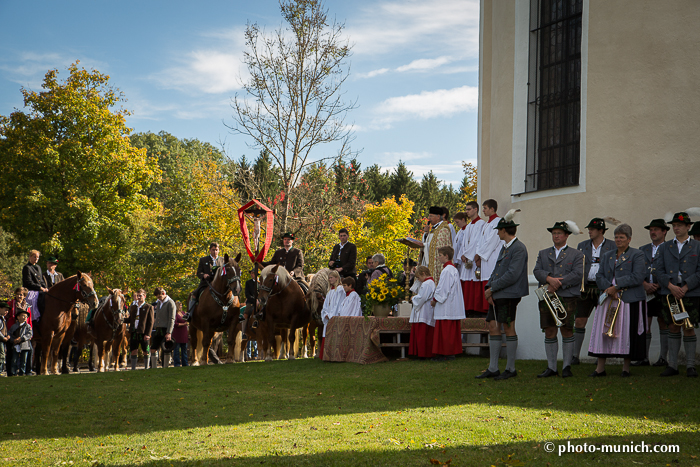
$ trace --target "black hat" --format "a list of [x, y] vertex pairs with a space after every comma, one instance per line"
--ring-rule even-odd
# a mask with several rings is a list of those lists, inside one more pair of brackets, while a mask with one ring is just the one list
[[689, 216], [686, 212], [679, 212], [674, 214], [673, 218], [670, 223], [672, 223], [671, 224], [679, 222], [677, 223], [693, 224]]
[[696, 222], [695, 222], [689, 232], [688, 231], [689, 235], [700, 235], [700, 221]]
[[175, 341], [171, 340], [164, 340], [161, 345], [162, 350], [165, 352], [171, 352], [175, 347]]
[[8, 304], [7, 301], [3, 300], [0, 300], [0, 308], [8, 308]]
[[291, 240], [295, 240], [295, 236], [291, 233], [289, 232], [287, 232], [283, 234], [281, 238], [290, 238]]
[[442, 216], [444, 213], [443, 209], [441, 207], [437, 206], [433, 206], [429, 208], [429, 214], [437, 215]]
[[53, 264], [57, 264], [59, 263], [58, 259], [54, 256], [48, 256], [46, 260], [48, 262], [55, 263]]
[[15, 317], [19, 317], [22, 314], [26, 314], [28, 318], [29, 316], [29, 311], [24, 309], [20, 309], [15, 312]]
[[608, 230], [606, 226], [605, 220], [602, 218], [593, 218], [585, 228], [593, 228], [598, 229], [604, 231], [604, 232]]
[[563, 231], [568, 234], [574, 233], [572, 231], [572, 230], [567, 222], [568, 221], [562, 221], [558, 222], [555, 222], [554, 226], [546, 229], [550, 232], [551, 232], [556, 229], [562, 230]]
[[670, 230], [670, 228], [666, 222], [664, 221], [666, 220], [659, 218], [661, 219], [653, 219], [650, 223], [650, 224], [644, 227], [645, 229], [650, 230], [651, 227], [658, 227], [666, 230], [666, 231]]

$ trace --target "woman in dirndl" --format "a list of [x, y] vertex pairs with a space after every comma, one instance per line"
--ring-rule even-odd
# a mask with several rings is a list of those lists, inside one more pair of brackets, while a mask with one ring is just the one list
[[[599, 289], [608, 296], [595, 310], [589, 346], [588, 356], [597, 357], [597, 369], [588, 376], [597, 377], [606, 376], [605, 368], [606, 358], [624, 358], [622, 377], [630, 377], [630, 361], [644, 359], [646, 352], [646, 296], [643, 286], [645, 271], [644, 253], [629, 246], [632, 236], [632, 228], [627, 224], [621, 224], [614, 230], [614, 238], [617, 249], [606, 253], [601, 259], [601, 265], [596, 277], [596, 282]], [[616, 308], [618, 297], [621, 301], [619, 309], [613, 321], [612, 317]], [[609, 336], [611, 327], [613, 336]]]

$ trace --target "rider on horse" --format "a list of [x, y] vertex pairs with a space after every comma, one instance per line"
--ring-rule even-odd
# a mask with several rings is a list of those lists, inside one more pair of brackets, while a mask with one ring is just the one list
[[200, 258], [196, 275], [200, 278], [200, 283], [198, 287], [190, 296], [188, 311], [184, 318], [189, 321], [198, 302], [200, 295], [214, 277], [215, 268], [224, 266], [224, 259], [219, 256], [219, 246], [217, 242], [212, 242], [209, 246], [209, 255]]
[[288, 232], [283, 234], [282, 238], [284, 246], [276, 251], [270, 261], [262, 262], [263, 266], [280, 264], [284, 266], [287, 271], [291, 274], [300, 286], [305, 295], [308, 291], [309, 287], [305, 280], [303, 271], [304, 263], [303, 251], [293, 247], [293, 243], [296, 237], [291, 233]]

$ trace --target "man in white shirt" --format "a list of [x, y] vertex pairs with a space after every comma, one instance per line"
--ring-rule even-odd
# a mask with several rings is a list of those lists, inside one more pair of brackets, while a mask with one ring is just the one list
[[481, 241], [486, 222], [479, 217], [479, 204], [475, 201], [470, 201], [467, 205], [465, 211], [470, 220], [465, 230], [465, 245], [464, 252], [461, 259], [464, 266], [464, 292], [465, 308], [467, 316], [482, 316], [488, 312], [488, 303], [484, 295], [484, 289], [486, 282], [476, 276], [476, 272], [478, 268], [475, 263], [475, 259], [477, 255], [477, 249]]

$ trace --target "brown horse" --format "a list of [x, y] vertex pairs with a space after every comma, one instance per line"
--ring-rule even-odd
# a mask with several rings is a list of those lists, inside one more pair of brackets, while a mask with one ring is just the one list
[[275, 338], [275, 329], [288, 329], [289, 333], [286, 342], [286, 350], [289, 354], [288, 359], [294, 359], [294, 352], [289, 350], [294, 348], [297, 329], [305, 326], [309, 321], [310, 313], [305, 305], [304, 294], [301, 288], [285, 268], [278, 265], [264, 267], [261, 274], [258, 297], [260, 304], [260, 309], [266, 308], [264, 322], [267, 326], [267, 341], [262, 345], [266, 361], [271, 361], [270, 344]]
[[126, 329], [124, 321], [124, 310], [125, 298], [120, 289], [116, 289], [112, 290], [108, 289], [110, 295], [101, 303], [94, 316], [93, 336], [97, 351], [98, 362], [97, 367], [98, 372], [105, 372], [105, 351], [111, 351], [111, 358], [114, 363], [114, 371], [119, 371], [119, 348], [124, 336]]
[[[324, 268], [314, 275], [310, 283], [309, 291], [305, 298], [306, 306], [310, 313], [310, 320], [308, 324], [304, 329], [304, 353], [303, 357], [307, 358], [309, 352], [312, 358], [316, 355], [316, 340], [315, 333], [318, 328], [320, 340], [323, 329], [323, 322], [321, 316], [321, 312], [327, 295], [330, 288], [330, 284], [328, 280], [330, 269]], [[307, 347], [307, 340], [309, 345]]]
[[[235, 259], [229, 258], [228, 254], [224, 255], [224, 266], [218, 269], [208, 287], [201, 293], [197, 307], [193, 311], [190, 323], [190, 340], [193, 358], [192, 366], [200, 366], [200, 360], [206, 365], [209, 359], [209, 349], [215, 333], [225, 331], [233, 332], [234, 320], [237, 324], [240, 311], [240, 305], [237, 296], [241, 290], [240, 268], [238, 264], [241, 257], [240, 252]], [[201, 358], [198, 347], [201, 343]]]
[[59, 350], [64, 339], [71, 340], [74, 329], [71, 308], [77, 302], [87, 303], [90, 307], [96, 307], [98, 303], [92, 280], [87, 274], [79, 272], [77, 274], [66, 279], [51, 287], [45, 295], [45, 308], [40, 320], [41, 340], [41, 345], [44, 350], [41, 360], [41, 375], [48, 374], [47, 367], [49, 358], [52, 358], [53, 374], [58, 374]]

